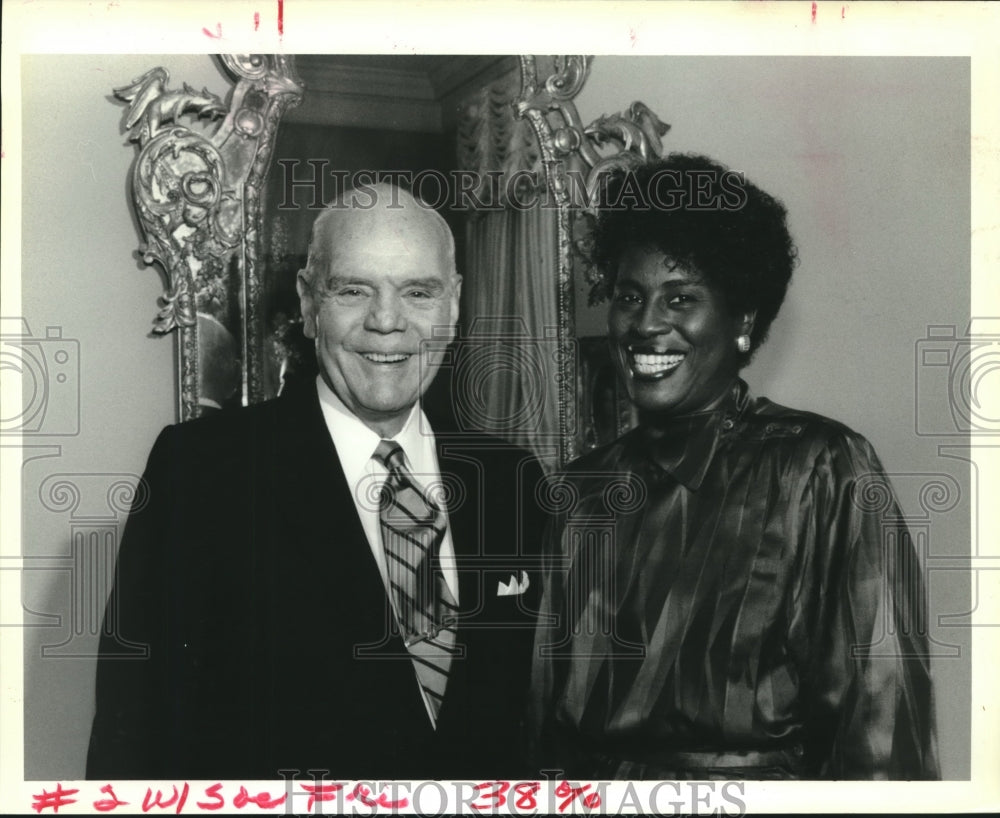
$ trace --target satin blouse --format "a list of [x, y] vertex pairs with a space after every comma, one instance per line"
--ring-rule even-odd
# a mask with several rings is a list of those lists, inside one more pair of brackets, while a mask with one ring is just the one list
[[742, 381], [716, 411], [672, 419], [659, 436], [641, 427], [573, 463], [548, 492], [558, 511], [548, 536], [545, 593], [533, 668], [532, 744], [536, 763], [578, 779], [633, 778], [766, 778], [921, 779], [938, 777], [927, 644], [927, 610], [920, 567], [889, 482], [872, 447], [864, 438], [833, 420], [752, 398]]

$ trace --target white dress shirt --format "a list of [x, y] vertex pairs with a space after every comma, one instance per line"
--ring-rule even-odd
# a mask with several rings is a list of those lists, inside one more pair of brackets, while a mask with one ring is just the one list
[[[354, 503], [384, 585], [388, 588], [386, 558], [381, 538], [379, 515], [379, 493], [388, 475], [386, 468], [372, 457], [381, 438], [350, 411], [318, 375], [317, 384], [322, 412], [353, 497]], [[416, 481], [434, 496], [440, 497], [432, 488], [441, 481], [435, 438], [420, 407], [416, 403], [400, 432], [392, 438], [403, 450], [406, 464]], [[438, 551], [442, 572], [455, 601], [459, 601], [457, 569], [454, 560], [454, 548], [449, 524]]]

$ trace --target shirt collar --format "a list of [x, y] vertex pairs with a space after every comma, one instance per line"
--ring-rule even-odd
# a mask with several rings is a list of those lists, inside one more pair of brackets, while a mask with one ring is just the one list
[[[352, 486], [364, 475], [381, 438], [352, 413], [321, 377], [317, 375], [317, 390], [324, 418], [348, 480]], [[413, 407], [403, 427], [398, 434], [390, 438], [402, 447], [409, 468], [415, 472], [427, 471], [431, 465], [427, 461], [428, 455], [433, 456], [434, 438], [425, 431], [430, 429], [418, 402]]]
[[749, 402], [749, 391], [746, 383], [739, 378], [729, 396], [716, 408], [710, 411], [675, 417], [659, 427], [662, 433], [654, 436], [640, 427], [637, 438], [643, 456], [652, 462], [690, 490], [697, 491], [701, 485], [717, 449], [721, 435], [734, 427], [736, 419], [741, 415]]

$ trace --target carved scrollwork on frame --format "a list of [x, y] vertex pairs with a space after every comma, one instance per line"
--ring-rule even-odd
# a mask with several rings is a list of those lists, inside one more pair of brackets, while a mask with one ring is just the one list
[[[643, 102], [634, 102], [623, 112], [601, 116], [584, 126], [573, 100], [584, 86], [593, 57], [574, 55], [549, 57], [543, 72], [534, 56], [521, 56], [522, 86], [516, 109], [519, 116], [529, 119], [537, 136], [548, 185], [559, 211], [558, 226], [559, 269], [558, 279], [559, 343], [565, 351], [560, 376], [560, 428], [565, 432], [577, 427], [569, 419], [577, 417], [580, 398], [574, 386], [577, 382], [573, 286], [574, 276], [582, 276], [590, 285], [589, 301], [592, 305], [607, 298], [606, 283], [593, 263], [591, 253], [593, 227], [603, 182], [611, 171], [631, 168], [662, 155], [662, 138], [669, 129]], [[579, 433], [562, 435], [562, 463], [581, 454], [583, 436]]]
[[[262, 332], [253, 310], [257, 268], [257, 230], [262, 182], [270, 162], [277, 126], [284, 109], [299, 102], [303, 92], [290, 58], [279, 55], [223, 55], [219, 60], [236, 81], [227, 104], [207, 90], [197, 91], [184, 83], [180, 89], [168, 90], [169, 74], [164, 68], [155, 67], [126, 87], [115, 89], [114, 96], [127, 104], [123, 127], [139, 151], [132, 173], [131, 197], [144, 238], [140, 251], [143, 262], [161, 267], [167, 281], [152, 331], [157, 334], [180, 332], [180, 412], [182, 421], [198, 415], [201, 405], [219, 405], [233, 396], [253, 399], [255, 338]], [[222, 120], [212, 131], [188, 126], [200, 119]]]
[[179, 326], [191, 326], [195, 320], [190, 286], [195, 258], [204, 254], [208, 242], [234, 244], [236, 240], [221, 231], [222, 160], [212, 142], [178, 123], [183, 114], [217, 119], [226, 113], [221, 99], [205, 90], [197, 92], [185, 83], [182, 90], [166, 91], [169, 73], [157, 66], [127, 87], [114, 90], [115, 96], [129, 104], [124, 123], [131, 141], [138, 144], [140, 151], [132, 176], [133, 201], [146, 238], [140, 249], [145, 264], [160, 263], [167, 275], [167, 287], [161, 308], [154, 322], [154, 333], [167, 333]]

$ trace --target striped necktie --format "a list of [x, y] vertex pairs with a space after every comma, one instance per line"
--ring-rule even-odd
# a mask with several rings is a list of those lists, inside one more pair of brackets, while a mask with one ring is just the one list
[[442, 702], [456, 645], [454, 622], [457, 604], [445, 581], [438, 564], [439, 550], [447, 525], [445, 511], [431, 500], [406, 467], [402, 448], [394, 441], [382, 440], [373, 455], [389, 472], [380, 497], [379, 518], [389, 584], [399, 626], [435, 722]]

